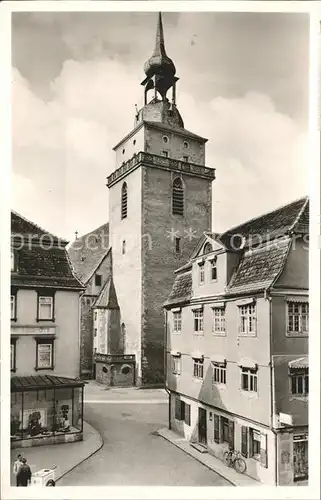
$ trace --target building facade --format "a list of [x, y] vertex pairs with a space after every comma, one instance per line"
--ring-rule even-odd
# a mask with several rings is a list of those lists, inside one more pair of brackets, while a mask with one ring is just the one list
[[[185, 129], [176, 101], [176, 88], [178, 79], [173, 61], [166, 55], [161, 14], [159, 15], [157, 27], [155, 50], [144, 66], [145, 77], [142, 83], [144, 99], [144, 106], [137, 112], [133, 129], [114, 147], [116, 159], [115, 171], [106, 179], [109, 190], [109, 233], [112, 250], [112, 277], [120, 313], [120, 327], [119, 335], [123, 337], [124, 354], [135, 357], [135, 384], [147, 386], [164, 385], [164, 321], [163, 304], [170, 293], [174, 271], [186, 261], [193, 250], [195, 239], [211, 227], [212, 182], [215, 176], [214, 169], [205, 166], [205, 139]], [[167, 93], [172, 93], [169, 100]]]
[[83, 428], [83, 383], [78, 380], [79, 372], [79, 346], [80, 295], [83, 291], [83, 286], [73, 274], [65, 247], [67, 242], [59, 239], [12, 211], [11, 218], [11, 351], [11, 441], [13, 447], [28, 446], [81, 440]]
[[198, 243], [190, 260], [177, 271], [171, 294], [166, 304], [166, 339], [167, 389], [170, 394], [170, 428], [185, 436], [192, 443], [197, 443], [220, 459], [228, 448], [240, 451], [246, 462], [246, 473], [265, 484], [290, 485], [308, 478], [308, 319], [309, 315], [308, 286], [308, 249], [309, 201], [305, 198], [247, 222], [221, 235], [206, 232]]

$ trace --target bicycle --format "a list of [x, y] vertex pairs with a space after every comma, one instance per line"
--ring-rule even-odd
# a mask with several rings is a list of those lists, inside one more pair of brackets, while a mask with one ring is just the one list
[[223, 459], [225, 464], [229, 467], [234, 467], [236, 471], [240, 473], [244, 473], [246, 469], [246, 463], [245, 461], [242, 457], [240, 452], [237, 452], [233, 450], [229, 450], [229, 451], [224, 452]]

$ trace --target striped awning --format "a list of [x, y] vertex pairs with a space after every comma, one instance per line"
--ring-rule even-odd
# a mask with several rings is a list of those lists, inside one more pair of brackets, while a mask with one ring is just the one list
[[290, 361], [288, 364], [289, 369], [308, 369], [309, 367], [309, 363], [308, 356], [304, 356], [294, 360]]

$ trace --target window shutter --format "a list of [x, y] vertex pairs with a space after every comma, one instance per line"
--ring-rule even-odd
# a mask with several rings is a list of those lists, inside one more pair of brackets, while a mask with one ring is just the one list
[[214, 442], [219, 443], [220, 443], [220, 431], [219, 420], [219, 416], [215, 414], [214, 415]]
[[229, 428], [228, 426], [229, 434], [229, 448], [230, 450], [234, 450], [234, 421], [230, 420], [229, 421]]
[[246, 426], [242, 426], [241, 431], [241, 454], [245, 457], [247, 458], [248, 454], [248, 429]]
[[177, 397], [175, 400], [175, 418], [178, 420], [182, 419], [181, 418], [181, 403], [179, 398]]
[[267, 451], [267, 435], [265, 434], [261, 434], [260, 451], [260, 461], [262, 466], [266, 468], [268, 468]]
[[253, 457], [253, 431], [250, 427], [249, 429], [249, 434], [248, 432], [249, 440], [249, 457]]
[[184, 401], [181, 401], [180, 415], [180, 419], [184, 421], [185, 421], [185, 412], [186, 406]]
[[185, 404], [185, 423], [190, 426], [191, 424], [191, 419], [190, 410], [191, 406], [187, 404]]

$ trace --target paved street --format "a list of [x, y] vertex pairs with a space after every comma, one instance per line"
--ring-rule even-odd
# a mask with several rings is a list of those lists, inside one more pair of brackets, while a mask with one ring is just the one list
[[86, 399], [92, 402], [85, 402], [85, 420], [100, 432], [104, 441], [104, 445], [102, 449], [64, 477], [57, 483], [57, 487], [61, 486], [144, 485], [187, 486], [231, 486], [227, 481], [195, 460], [161, 437], [155, 434], [156, 430], [166, 425], [168, 413], [167, 396], [163, 391], [133, 390], [116, 390], [103, 392], [100, 388], [94, 386], [86, 392]]

